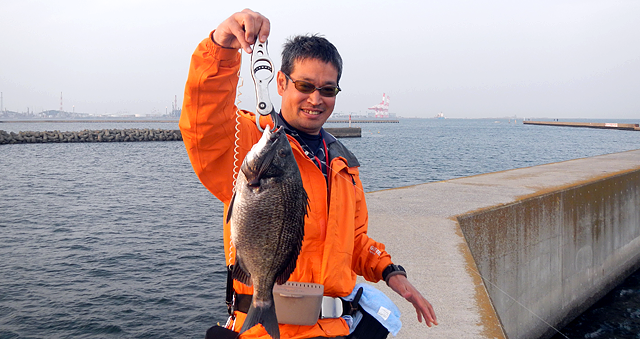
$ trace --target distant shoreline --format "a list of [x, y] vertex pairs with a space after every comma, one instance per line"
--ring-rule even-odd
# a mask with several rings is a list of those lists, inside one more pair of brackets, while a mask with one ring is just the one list
[[99, 119], [83, 120], [79, 119], [67, 120], [38, 120], [35, 119], [31, 120], [0, 120], [0, 123], [80, 123], [127, 123], [131, 122], [142, 123], [146, 123], [150, 122], [155, 123], [177, 123], [179, 120], [162, 120], [130, 119], [120, 119], [116, 120], [112, 119]]

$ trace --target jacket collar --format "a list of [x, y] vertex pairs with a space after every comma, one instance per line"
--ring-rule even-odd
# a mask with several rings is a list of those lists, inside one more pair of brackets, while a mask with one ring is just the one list
[[[353, 153], [348, 150], [345, 146], [332, 135], [321, 128], [320, 132], [327, 145], [328, 151], [329, 164], [335, 158], [342, 157], [346, 162], [348, 167], [358, 167], [360, 166], [359, 162]], [[283, 126], [285, 130], [286, 134], [290, 135], [300, 143], [299, 139], [299, 131], [289, 125], [280, 112], [278, 115], [278, 127]]]
[[[278, 127], [283, 126], [285, 130], [286, 134], [291, 135], [298, 140], [299, 135], [300, 131], [289, 125], [289, 123], [285, 120], [280, 112], [278, 115]], [[333, 136], [324, 130], [324, 128], [321, 128], [320, 132], [322, 136], [328, 147], [332, 143], [336, 142], [338, 140]]]

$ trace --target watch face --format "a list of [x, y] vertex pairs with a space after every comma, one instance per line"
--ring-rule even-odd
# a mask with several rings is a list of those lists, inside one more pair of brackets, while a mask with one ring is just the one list
[[400, 266], [393, 264], [388, 265], [383, 272], [383, 276], [385, 277], [389, 274], [393, 272], [400, 271], [406, 272], [402, 266]]
[[390, 264], [390, 272], [399, 271], [405, 271], [403, 267], [399, 265], [392, 264], [391, 266]]
[[[384, 280], [388, 283], [388, 278], [393, 275], [402, 275], [406, 277], [407, 275], [406, 271], [402, 266], [393, 264], [389, 264], [384, 270], [382, 275]], [[399, 273], [394, 273], [394, 272], [398, 272]]]

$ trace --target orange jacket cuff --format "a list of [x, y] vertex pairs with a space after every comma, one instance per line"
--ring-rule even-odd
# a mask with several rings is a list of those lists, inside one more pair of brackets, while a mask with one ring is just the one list
[[239, 50], [234, 48], [226, 47], [220, 45], [214, 41], [213, 36], [215, 30], [210, 33], [209, 38], [207, 42], [207, 48], [212, 54], [215, 58], [221, 61], [229, 61], [231, 62], [237, 59], [238, 57]]

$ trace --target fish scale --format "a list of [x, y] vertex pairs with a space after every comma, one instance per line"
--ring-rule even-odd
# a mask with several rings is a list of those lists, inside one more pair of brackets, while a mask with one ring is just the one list
[[275, 339], [279, 339], [279, 332], [272, 291], [276, 283], [282, 284], [287, 281], [294, 269], [301, 249], [304, 235], [304, 222], [308, 208], [308, 197], [303, 185], [298, 166], [283, 128], [272, 131], [265, 129], [261, 138], [252, 148], [243, 161], [236, 185], [235, 192], [230, 204], [227, 219], [231, 225], [231, 238], [236, 251], [236, 262], [233, 273], [234, 279], [254, 288], [252, 302], [240, 332], [242, 333], [259, 323], [263, 325], [270, 336]]

